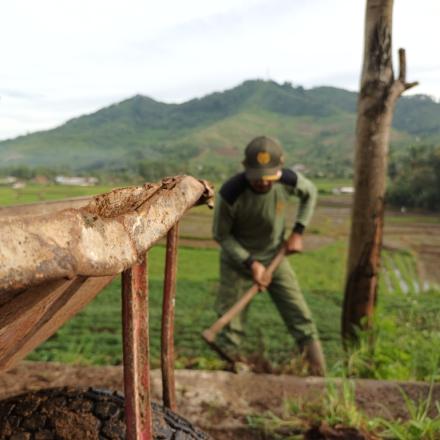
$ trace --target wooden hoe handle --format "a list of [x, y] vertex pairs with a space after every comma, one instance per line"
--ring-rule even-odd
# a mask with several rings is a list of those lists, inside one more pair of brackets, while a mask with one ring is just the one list
[[[213, 343], [217, 335], [237, 314], [241, 312], [259, 291], [259, 287], [257, 283], [254, 283], [250, 289], [224, 314], [209, 328], [203, 331], [202, 336], [208, 342]], [[283, 259], [286, 253], [284, 244], [266, 269], [265, 274], [272, 275]]]

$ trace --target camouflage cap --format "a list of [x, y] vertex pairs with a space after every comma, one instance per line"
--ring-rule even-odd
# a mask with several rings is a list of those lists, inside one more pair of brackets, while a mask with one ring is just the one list
[[260, 136], [253, 139], [247, 146], [245, 150], [245, 158], [243, 162], [245, 169], [246, 177], [250, 180], [264, 179], [265, 180], [278, 180], [280, 176], [279, 170], [280, 171], [284, 161], [283, 158], [283, 150], [281, 144], [275, 139], [264, 136]]

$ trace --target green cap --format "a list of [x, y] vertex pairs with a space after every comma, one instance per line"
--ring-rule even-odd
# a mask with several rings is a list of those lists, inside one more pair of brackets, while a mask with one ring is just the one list
[[243, 162], [246, 176], [249, 180], [256, 180], [260, 179], [269, 180], [278, 180], [280, 176], [280, 171], [284, 161], [283, 158], [283, 150], [281, 144], [275, 139], [264, 136], [260, 136], [253, 139], [247, 146], [245, 150], [245, 158]]

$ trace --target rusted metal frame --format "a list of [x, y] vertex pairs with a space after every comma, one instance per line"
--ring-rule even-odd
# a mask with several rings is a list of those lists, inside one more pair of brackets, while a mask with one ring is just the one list
[[149, 345], [148, 291], [147, 262], [146, 255], [144, 261], [133, 266], [122, 273], [122, 307], [123, 329], [123, 353], [125, 406], [126, 440], [153, 440], [152, 416], [150, 384]]
[[116, 274], [130, 267], [179, 220], [192, 205], [205, 203], [212, 204], [213, 191], [209, 184], [195, 179], [189, 176], [178, 176], [173, 178], [164, 179], [160, 182], [136, 187], [117, 189], [105, 194], [94, 197], [87, 206], [80, 209], [67, 209], [56, 213], [44, 215], [0, 218], [0, 298], [22, 291], [26, 288], [65, 278], [71, 279], [76, 276], [97, 277]]
[[169, 231], [167, 235], [165, 270], [163, 297], [162, 324], [161, 345], [161, 358], [163, 402], [164, 406], [176, 412], [176, 399], [174, 369], [174, 326], [175, 306], [176, 284], [177, 262], [178, 230], [179, 225], [177, 222]]

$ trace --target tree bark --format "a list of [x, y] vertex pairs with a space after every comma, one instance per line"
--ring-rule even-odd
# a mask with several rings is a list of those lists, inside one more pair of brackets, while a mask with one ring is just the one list
[[405, 50], [399, 49], [399, 56], [400, 69], [398, 78], [394, 77], [392, 62], [392, 18], [393, 0], [368, 0], [366, 7], [364, 57], [358, 105], [356, 132], [355, 174], [354, 182], [355, 192], [352, 211], [352, 221], [342, 321], [342, 334], [344, 339], [355, 341], [357, 329], [371, 329], [374, 309], [376, 303], [384, 218], [384, 201], [386, 185], [387, 161], [390, 129], [395, 104], [402, 92], [418, 83], [406, 84]]

